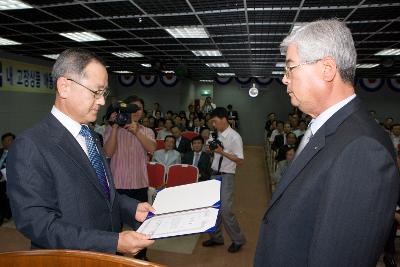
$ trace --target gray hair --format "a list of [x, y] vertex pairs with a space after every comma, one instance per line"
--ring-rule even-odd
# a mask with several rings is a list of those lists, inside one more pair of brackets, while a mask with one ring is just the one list
[[331, 19], [327, 20], [320, 20], [309, 23], [296, 30], [291, 32], [282, 42], [280, 45], [281, 53], [286, 54], [288, 46], [291, 44], [296, 44], [300, 62], [312, 61], [321, 59], [327, 56], [331, 56], [336, 62], [339, 73], [343, 81], [353, 83], [355, 74], [357, 54], [356, 51], [351, 33], [348, 27], [342, 22], [336, 19]]
[[72, 77], [70, 76], [84, 78], [85, 74], [84, 70], [88, 64], [94, 61], [98, 62], [104, 66], [104, 64], [102, 60], [92, 52], [82, 49], [67, 49], [60, 54], [55, 63], [52, 70], [52, 74], [54, 83], [56, 83], [59, 78], [65, 76]]

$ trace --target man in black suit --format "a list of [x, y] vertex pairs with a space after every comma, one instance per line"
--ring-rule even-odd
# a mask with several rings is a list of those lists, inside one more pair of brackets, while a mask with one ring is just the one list
[[181, 135], [182, 132], [181, 131], [179, 127], [175, 125], [171, 128], [171, 132], [174, 137], [175, 137], [176, 141], [176, 150], [181, 153], [182, 156], [191, 150], [190, 145], [190, 141], [186, 138]]
[[191, 142], [193, 151], [190, 151], [185, 154], [184, 155], [182, 161], [183, 164], [187, 164], [195, 166], [199, 169], [199, 181], [205, 181], [210, 179], [211, 175], [211, 159], [208, 153], [202, 151], [204, 143], [204, 141], [202, 137], [201, 136], [197, 136], [193, 138]]
[[[2, 173], [0, 171], [0, 224], [1, 226], [5, 218], [6, 219], [10, 219], [11, 217], [11, 213], [8, 196], [7, 197], [6, 183], [7, 185], [6, 178], [7, 177], [3, 177]], [[6, 164], [8, 155], [8, 151], [11, 145], [15, 138], [15, 135], [11, 133], [6, 133], [1, 136], [2, 148], [0, 148], [0, 170], [6, 171]]]
[[13, 215], [17, 229], [31, 240], [32, 248], [39, 249], [66, 249], [89, 250], [112, 253], [116, 252], [134, 254], [153, 243], [147, 236], [133, 231], [121, 231], [122, 222], [134, 227], [137, 221], [144, 221], [149, 211], [155, 211], [148, 203], [142, 203], [116, 192], [112, 175], [99, 141], [87, 125], [96, 119], [98, 110], [105, 102], [105, 98], [108, 94], [108, 76], [105, 66], [97, 56], [85, 50], [79, 49], [69, 49], [60, 54], [53, 68], [53, 75], [57, 90], [55, 102], [50, 114], [28, 130], [18, 136], [10, 149], [7, 165], [8, 177], [8, 191]]
[[360, 100], [354, 93], [353, 83], [356, 66], [356, 52], [351, 33], [343, 22], [333, 19], [309, 23], [294, 31], [284, 39], [281, 45], [282, 53], [286, 53], [286, 68], [283, 80], [293, 105], [313, 118], [292, 161], [282, 178], [273, 195], [261, 224], [259, 238], [253, 266], [295, 267], [347, 267], [376, 266], [393, 221], [393, 216], [398, 198], [400, 178], [396, 166], [396, 157], [389, 137], [370, 116]]
[[289, 122], [285, 122], [283, 126], [283, 130], [282, 134], [276, 135], [274, 141], [271, 146], [272, 149], [276, 151], [283, 147], [283, 146], [287, 144], [287, 134], [291, 132], [291, 125]]

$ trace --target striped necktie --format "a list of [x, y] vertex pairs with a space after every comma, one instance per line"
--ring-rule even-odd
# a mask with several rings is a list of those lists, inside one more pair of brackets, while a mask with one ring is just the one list
[[94, 141], [89, 129], [87, 125], [82, 125], [81, 129], [79, 133], [79, 134], [85, 138], [86, 146], [87, 144], [88, 156], [90, 161], [96, 173], [101, 186], [103, 190], [106, 194], [109, 200], [110, 198], [110, 191], [106, 176], [106, 174], [102, 160], [97, 147]]

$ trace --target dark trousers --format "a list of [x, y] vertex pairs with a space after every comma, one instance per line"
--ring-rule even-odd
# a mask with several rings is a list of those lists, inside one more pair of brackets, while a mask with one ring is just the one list
[[[141, 202], [147, 202], [148, 200], [148, 187], [144, 188], [136, 189], [117, 189], [117, 191], [119, 194], [123, 194], [135, 199]], [[142, 250], [137, 254], [136, 253], [135, 258], [139, 259], [146, 260], [146, 258], [147, 248], [146, 248]], [[141, 223], [137, 223], [135, 228], [138, 229]]]
[[10, 207], [9, 200], [6, 193], [6, 181], [2, 181], [1, 183], [0, 181], [0, 225], [2, 224], [4, 219], [10, 219], [11, 217], [11, 211]]
[[398, 224], [396, 220], [394, 220], [394, 222], [392, 226], [391, 231], [390, 230], [389, 236], [385, 244], [384, 251], [386, 253], [393, 255], [395, 255], [395, 241]]

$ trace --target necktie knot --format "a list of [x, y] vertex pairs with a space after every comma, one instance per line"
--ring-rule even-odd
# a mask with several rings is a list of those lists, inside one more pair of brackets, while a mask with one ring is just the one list
[[82, 125], [81, 129], [79, 133], [81, 135], [86, 138], [89, 137], [91, 137], [91, 135], [89, 127], [86, 125]]

